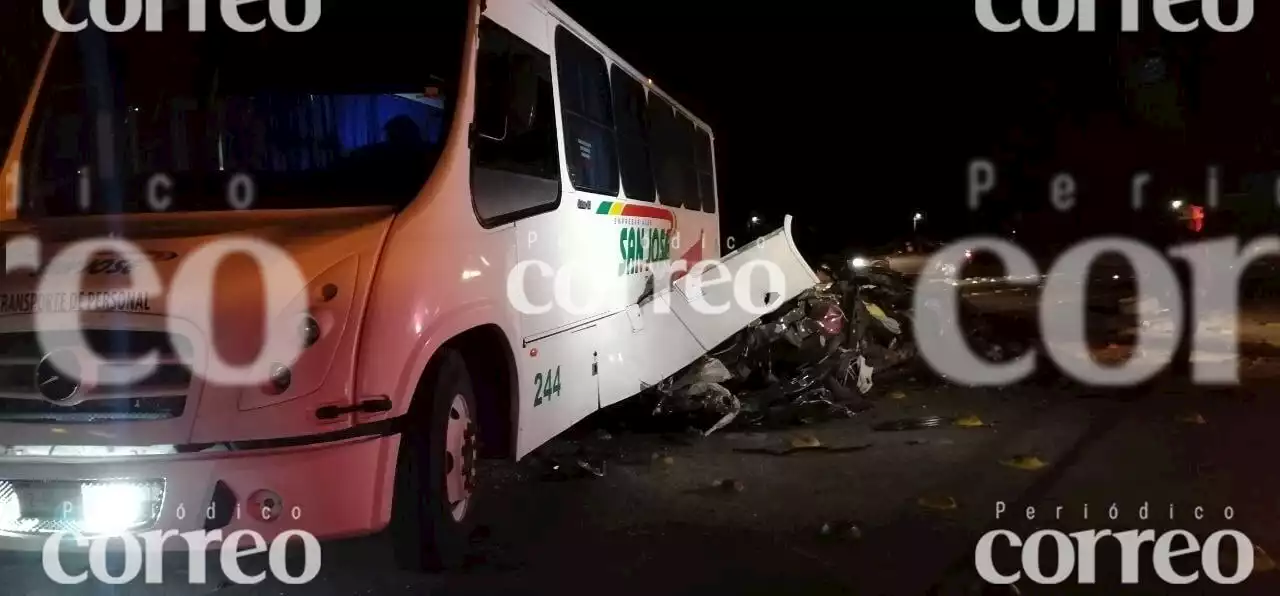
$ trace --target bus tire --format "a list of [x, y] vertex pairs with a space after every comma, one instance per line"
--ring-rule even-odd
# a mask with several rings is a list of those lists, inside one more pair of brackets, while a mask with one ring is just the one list
[[429, 368], [429, 376], [420, 387], [410, 411], [408, 430], [402, 435], [397, 464], [391, 528], [397, 562], [402, 568], [417, 571], [434, 571], [460, 567], [464, 560], [475, 518], [475, 471], [477, 452], [476, 401], [466, 364], [459, 352], [445, 348]]

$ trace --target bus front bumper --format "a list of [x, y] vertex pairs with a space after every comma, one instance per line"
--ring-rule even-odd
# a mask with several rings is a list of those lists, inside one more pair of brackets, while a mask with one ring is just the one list
[[[77, 544], [76, 538], [118, 534], [144, 535], [158, 530], [184, 533], [217, 529], [224, 538], [241, 529], [255, 532], [269, 542], [285, 531], [304, 531], [320, 539], [359, 536], [380, 530], [389, 520], [398, 436], [385, 436], [295, 448], [127, 458], [55, 458], [7, 457], [0, 460], [0, 551], [40, 551], [51, 536], [64, 531], [62, 548], [72, 551], [87, 548], [88, 542]], [[171, 538], [164, 541], [164, 550], [190, 550], [187, 540]], [[108, 549], [117, 550], [124, 541], [109, 540]], [[216, 541], [205, 548], [220, 548]]]

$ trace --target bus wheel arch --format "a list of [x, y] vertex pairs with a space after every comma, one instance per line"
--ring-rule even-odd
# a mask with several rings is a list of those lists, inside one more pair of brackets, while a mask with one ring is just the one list
[[[442, 345], [437, 354], [449, 349], [458, 352], [466, 363], [476, 398], [478, 427], [480, 434], [480, 456], [487, 459], [510, 458], [514, 456], [517, 409], [518, 403], [514, 353], [508, 340], [501, 328], [492, 323], [471, 328], [453, 337]], [[430, 360], [423, 375], [424, 380], [431, 366]], [[437, 359], [433, 354], [431, 361]]]
[[409, 570], [439, 570], [459, 567], [465, 559], [470, 535], [476, 521], [475, 508], [478, 493], [476, 460], [486, 455], [483, 450], [487, 444], [489, 452], [498, 453], [511, 442], [508, 405], [514, 401], [508, 395], [511, 385], [508, 365], [515, 361], [499, 328], [481, 325], [446, 341], [431, 355], [416, 386], [403, 431], [397, 459], [390, 531], [399, 565]]

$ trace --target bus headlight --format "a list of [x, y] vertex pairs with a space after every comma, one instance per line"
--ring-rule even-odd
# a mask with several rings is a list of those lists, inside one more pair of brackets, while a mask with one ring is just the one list
[[64, 531], [83, 536], [109, 536], [144, 530], [154, 525], [158, 519], [165, 494], [165, 481], [160, 479], [146, 480], [113, 480], [76, 481], [54, 480], [0, 480], [0, 534], [35, 535]]
[[81, 528], [85, 533], [97, 535], [122, 533], [134, 527], [143, 520], [151, 500], [149, 487], [139, 484], [124, 482], [107, 482], [105, 483], [86, 483], [81, 486], [81, 495], [83, 506]]

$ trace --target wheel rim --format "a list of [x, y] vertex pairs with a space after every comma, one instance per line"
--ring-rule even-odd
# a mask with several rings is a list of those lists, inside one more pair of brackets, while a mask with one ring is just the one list
[[452, 399], [448, 414], [445, 449], [446, 469], [445, 475], [446, 495], [451, 516], [457, 522], [465, 518], [474, 487], [475, 466], [474, 447], [474, 426], [467, 400], [463, 395], [459, 394]]

